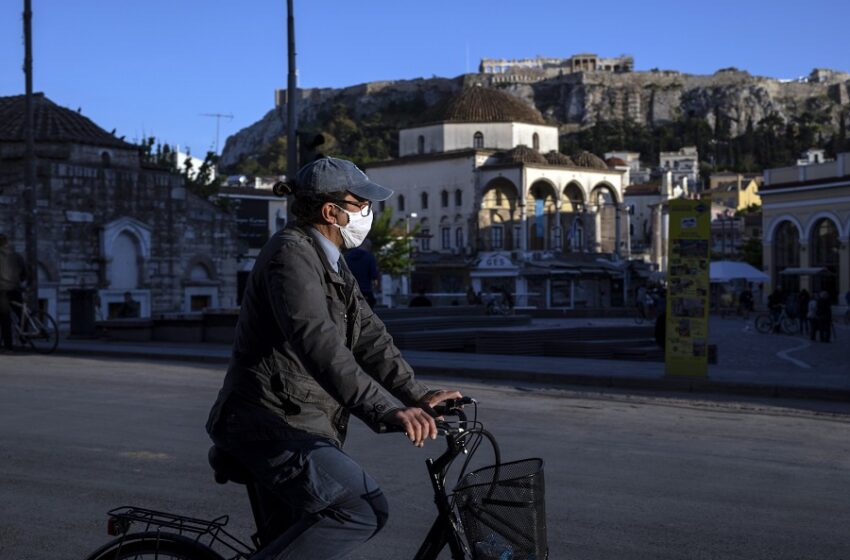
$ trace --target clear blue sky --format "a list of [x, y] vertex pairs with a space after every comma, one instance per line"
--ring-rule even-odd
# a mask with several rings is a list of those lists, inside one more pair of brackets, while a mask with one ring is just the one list
[[[502, 0], [360, 0], [295, 0], [300, 87], [340, 87], [376, 80], [439, 76], [450, 77], [476, 70], [480, 57], [522, 58], [538, 55], [564, 57], [583, 51], [605, 56], [633, 54], [637, 71], [658, 67], [703, 75], [733, 65], [755, 74], [783, 78], [803, 76], [816, 66], [850, 71], [850, 47], [847, 42], [850, 2], [835, 0], [788, 1], [716, 0], [697, 2], [666, 0], [639, 2], [621, 0], [595, 1], [542, 0], [522, 2]], [[59, 104], [81, 111], [106, 130], [116, 129], [130, 141], [147, 134], [202, 154], [215, 143], [215, 119], [201, 117], [200, 113], [232, 113], [234, 120], [222, 120], [220, 147], [227, 136], [261, 118], [273, 106], [275, 89], [286, 85], [286, 0], [32, 0], [34, 16], [34, 87]], [[23, 0], [4, 0], [0, 5], [0, 96], [24, 92], [22, 22]]]

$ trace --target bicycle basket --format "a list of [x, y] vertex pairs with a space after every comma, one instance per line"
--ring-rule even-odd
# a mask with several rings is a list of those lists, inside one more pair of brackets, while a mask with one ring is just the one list
[[545, 509], [543, 459], [531, 458], [482, 468], [467, 474], [459, 481], [454, 492], [455, 502], [474, 560], [545, 560], [548, 556]]

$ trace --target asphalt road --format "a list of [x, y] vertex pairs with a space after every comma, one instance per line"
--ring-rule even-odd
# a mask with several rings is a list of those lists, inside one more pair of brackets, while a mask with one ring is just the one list
[[[546, 459], [546, 499], [551, 559], [850, 559], [850, 406], [839, 404], [780, 401], [691, 400], [670, 396], [608, 394], [463, 383], [460, 388], [481, 400], [480, 418], [499, 439], [506, 460], [538, 455]], [[229, 512], [233, 529], [242, 537], [250, 533], [247, 500], [241, 487], [215, 485], [206, 462], [207, 439], [202, 425], [223, 377], [220, 367], [60, 357], [1, 356], [0, 367], [0, 560], [44, 560], [80, 558], [107, 540], [105, 511], [113, 507], [130, 504], [210, 518]], [[353, 558], [387, 560], [411, 557], [433, 516], [433, 506], [422, 460], [437, 451], [439, 442], [430, 442], [424, 451], [413, 448], [399, 435], [377, 436], [356, 424], [345, 448], [378, 479], [390, 499], [391, 517], [388, 527]]]

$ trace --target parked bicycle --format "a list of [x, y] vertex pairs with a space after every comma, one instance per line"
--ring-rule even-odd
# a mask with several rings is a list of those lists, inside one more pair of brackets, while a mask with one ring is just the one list
[[[457, 420], [438, 420], [439, 434], [445, 436], [447, 449], [439, 458], [425, 460], [437, 510], [436, 518], [415, 555], [414, 560], [435, 560], [447, 546], [453, 560], [546, 560], [548, 556], [544, 496], [543, 461], [537, 458], [502, 463], [498, 442], [477, 419], [477, 401], [468, 397], [454, 401], [447, 401], [434, 409], [439, 415]], [[274, 540], [285, 528], [278, 525], [272, 512], [281, 510], [278, 500], [261, 489], [235, 457], [214, 446], [208, 456], [217, 483], [245, 484], [257, 531], [252, 536], [250, 546], [224, 529], [230, 519], [225, 515], [209, 521], [131, 506], [109, 510], [108, 533], [116, 538], [90, 555], [87, 560], [137, 560], [170, 559], [193, 560], [244, 560]], [[495, 460], [493, 465], [466, 472], [483, 440], [489, 441]], [[460, 456], [464, 457], [453, 492], [448, 490], [446, 483], [449, 472]], [[375, 430], [380, 433], [401, 431], [399, 426], [381, 425]], [[462, 405], [474, 405], [473, 419], [469, 420]]]
[[28, 346], [36, 352], [48, 354], [53, 352], [58, 346], [58, 330], [56, 322], [46, 311], [40, 310], [32, 312], [26, 302], [11, 301], [12, 313], [13, 335], [21, 346]]
[[754, 322], [757, 331], [764, 334], [774, 332], [784, 332], [787, 334], [796, 334], [799, 330], [797, 321], [789, 316], [785, 306], [782, 306], [780, 311], [777, 315], [770, 311], [757, 315]]

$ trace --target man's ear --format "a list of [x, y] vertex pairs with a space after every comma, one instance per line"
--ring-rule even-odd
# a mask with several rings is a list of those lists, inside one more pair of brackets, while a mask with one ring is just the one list
[[324, 221], [329, 224], [337, 224], [338, 222], [336, 215], [337, 215], [336, 208], [334, 204], [328, 202], [323, 205], [321, 209], [321, 215]]

